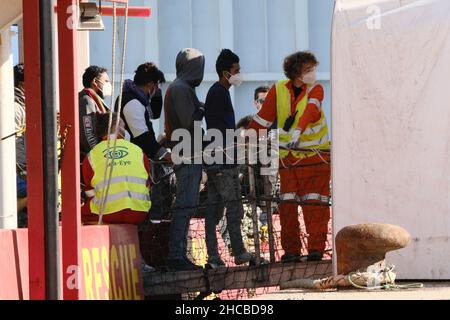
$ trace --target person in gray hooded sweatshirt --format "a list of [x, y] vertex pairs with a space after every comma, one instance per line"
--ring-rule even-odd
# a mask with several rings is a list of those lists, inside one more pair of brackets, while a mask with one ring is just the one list
[[[204, 104], [198, 100], [195, 90], [202, 82], [204, 74], [205, 59], [203, 54], [198, 49], [188, 48], [180, 51], [177, 56], [176, 63], [177, 78], [166, 90], [164, 111], [165, 115], [165, 132], [171, 147], [177, 146], [178, 142], [172, 140], [172, 134], [176, 130], [182, 129], [190, 133], [191, 146], [195, 146], [194, 139], [195, 122], [203, 120]], [[187, 257], [187, 239], [190, 221], [197, 209], [200, 183], [202, 175], [202, 164], [194, 161], [184, 161], [174, 167], [177, 183], [176, 199], [172, 217], [170, 229], [169, 252], [167, 263], [170, 270], [178, 271], [187, 270], [194, 270], [202, 267], [193, 264]], [[184, 159], [192, 159], [194, 153], [188, 152], [182, 155]], [[200, 153], [196, 156], [201, 156], [201, 150], [195, 150]]]

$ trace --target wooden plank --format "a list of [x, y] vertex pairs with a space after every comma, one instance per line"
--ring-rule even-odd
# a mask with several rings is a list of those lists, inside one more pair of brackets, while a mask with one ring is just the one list
[[331, 261], [319, 261], [321, 262], [283, 263], [279, 263], [263, 265], [259, 267], [238, 267], [220, 268], [213, 270], [200, 270], [193, 272], [189, 271], [177, 272], [157, 272], [144, 275], [144, 291], [146, 296], [177, 294], [193, 292], [219, 292], [224, 290], [250, 288], [269, 287], [278, 286], [281, 282], [299, 279], [317, 279], [327, 277], [332, 275], [332, 265]]

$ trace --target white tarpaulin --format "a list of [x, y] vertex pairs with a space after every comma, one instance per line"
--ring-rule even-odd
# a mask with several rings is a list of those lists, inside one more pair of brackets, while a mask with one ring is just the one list
[[333, 165], [333, 209], [335, 234], [344, 226], [366, 222], [389, 223], [401, 226], [410, 232], [412, 241], [408, 248], [388, 255], [388, 262], [396, 265], [399, 279], [450, 279], [450, 0], [337, 0], [332, 31], [332, 93]]

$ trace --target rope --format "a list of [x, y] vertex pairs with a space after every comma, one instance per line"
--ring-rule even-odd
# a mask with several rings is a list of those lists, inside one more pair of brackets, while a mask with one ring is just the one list
[[19, 130], [0, 139], [0, 141], [3, 141], [14, 136], [16, 136], [20, 134], [25, 132], [26, 131], [26, 127], [24, 127]]
[[330, 162], [326, 161], [322, 156], [320, 150], [316, 149], [313, 149], [316, 153], [321, 159], [325, 164], [330, 164]]
[[[111, 81], [112, 87], [111, 97], [110, 108], [114, 108], [114, 104], [115, 78], [116, 51], [116, 39], [117, 19], [116, 8], [116, 4], [114, 1], [113, 6], [113, 28], [112, 51], [112, 77]], [[98, 224], [102, 224], [102, 218], [104, 207], [106, 200], [106, 191], [103, 187], [102, 192], [100, 199], [99, 218]], [[111, 130], [112, 122], [112, 113], [110, 112], [109, 116], [108, 127], [108, 131], [107, 148], [110, 149], [110, 140], [109, 138]], [[106, 157], [106, 165], [104, 173], [103, 181], [106, 181], [107, 175], [107, 170], [109, 163], [110, 158]]]
[[69, 130], [72, 126], [68, 124], [66, 124], [63, 134], [61, 142], [59, 159], [58, 160], [58, 173], [61, 171], [62, 163], [65, 151], [65, 149], [68, 137], [68, 132]]
[[[125, 16], [122, 47], [121, 75], [120, 80], [118, 107], [117, 114], [119, 115], [116, 119], [114, 136], [113, 143], [113, 149], [112, 154], [115, 154], [117, 142], [117, 137], [119, 126], [120, 120], [120, 116], [122, 100], [123, 88], [125, 65], [126, 43], [127, 39], [128, 17], [128, 2], [126, 2], [125, 9]], [[100, 208], [99, 211], [99, 220], [98, 224], [102, 224], [103, 212], [106, 205], [107, 196], [109, 192], [110, 184], [111, 179], [112, 175], [114, 159], [110, 159], [106, 156], [106, 164], [105, 173], [104, 177], [107, 182], [107, 186], [103, 189]], [[114, 105], [111, 106], [108, 129], [107, 145], [108, 151], [110, 147], [110, 139], [112, 120], [112, 114], [114, 110]], [[111, 163], [108, 177], [106, 180], [106, 175], [108, 167], [109, 160], [111, 160]], [[114, 21], [116, 18], [116, 9], [114, 4], [114, 17]], [[115, 46], [113, 49], [114, 60], [115, 58]], [[114, 28], [114, 39], [115, 37], [115, 30]], [[106, 195], [103, 197], [103, 193]], [[114, 24], [115, 27], [115, 21]], [[113, 72], [114, 75], [114, 69]]]
[[380, 286], [358, 285], [356, 282], [356, 278], [361, 278], [362, 274], [358, 272], [353, 272], [348, 275], [348, 280], [350, 284], [354, 287], [358, 289], [367, 290], [400, 290], [411, 289], [415, 288], [419, 289], [425, 286], [421, 283], [414, 283], [410, 284], [400, 285], [395, 284], [395, 280], [391, 276], [396, 266], [392, 266], [384, 269], [381, 274], [384, 279], [388, 279], [385, 284], [379, 285]]
[[[0, 139], [0, 141], [4, 141], [8, 139], [9, 138], [17, 136], [25, 132], [26, 132], [26, 126], [24, 126], [19, 130]], [[22, 165], [18, 162], [16, 160], [16, 167], [17, 173], [21, 176], [26, 176], [26, 167]], [[4, 216], [0, 216], [0, 218], [2, 217], [6, 217]], [[5, 216], [8, 217], [10, 216]]]

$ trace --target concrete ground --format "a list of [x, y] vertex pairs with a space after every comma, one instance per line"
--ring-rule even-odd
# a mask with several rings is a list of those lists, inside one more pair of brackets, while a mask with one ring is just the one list
[[[259, 296], [253, 299], [256, 300], [450, 300], [450, 282], [418, 282], [424, 284], [424, 288], [420, 289], [415, 289], [388, 291], [384, 290], [369, 291], [348, 289], [323, 292], [299, 289], [293, 289], [280, 291], [273, 293]], [[406, 284], [412, 282], [400, 282], [396, 284]]]

